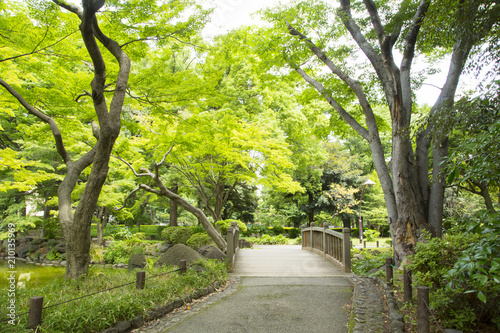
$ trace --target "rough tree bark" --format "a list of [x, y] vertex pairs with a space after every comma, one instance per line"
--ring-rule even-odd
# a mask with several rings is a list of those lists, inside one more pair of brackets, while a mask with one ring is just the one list
[[[81, 22], [80, 27], [81, 35], [94, 66], [94, 77], [91, 83], [93, 104], [98, 120], [98, 124], [93, 124], [94, 135], [97, 141], [91, 150], [74, 162], [65, 148], [63, 138], [56, 122], [50, 117], [34, 108], [16, 91], [4, 81], [0, 79], [0, 84], [6, 88], [20, 103], [27, 111], [49, 125], [55, 140], [57, 150], [67, 167], [67, 172], [58, 189], [59, 222], [65, 239], [67, 256], [66, 279], [75, 279], [87, 272], [90, 261], [90, 229], [92, 218], [97, 206], [97, 201], [104, 182], [108, 173], [108, 165], [111, 151], [115, 141], [119, 134], [121, 125], [120, 116], [122, 108], [130, 70], [130, 61], [128, 57], [116, 42], [103, 34], [98, 25], [95, 13], [104, 5], [104, 1], [82, 0], [82, 8], [57, 0], [52, 0], [55, 4], [77, 15]], [[116, 82], [115, 91], [110, 105], [109, 112], [104, 93], [104, 89], [106, 77], [106, 67], [98, 45], [96, 39], [110, 51], [118, 62], [120, 67]], [[77, 207], [73, 214], [71, 195], [83, 170], [92, 165], [91, 171]]]
[[[314, 55], [328, 67], [332, 73], [345, 82], [355, 94], [364, 113], [366, 128], [358, 122], [349, 114], [322, 84], [310, 76], [297, 64], [290, 64], [300, 76], [319, 92], [344, 120], [348, 124], [370, 144], [375, 167], [384, 193], [393, 242], [396, 264], [399, 265], [407, 255], [413, 253], [414, 247], [423, 229], [429, 230], [434, 236], [441, 236], [444, 190], [444, 181], [440, 175], [442, 159], [447, 156], [448, 142], [447, 137], [437, 138], [432, 137], [432, 121], [418, 137], [416, 151], [414, 152], [410, 135], [410, 127], [412, 111], [412, 91], [410, 77], [418, 35], [431, 1], [421, 0], [403, 39], [403, 58], [399, 67], [395, 63], [393, 55], [393, 47], [400, 37], [403, 21], [393, 26], [391, 34], [386, 32], [374, 1], [370, 0], [363, 1], [378, 41], [377, 47], [370, 44], [351, 13], [351, 0], [340, 0], [339, 16], [353, 39], [369, 60], [383, 89], [392, 120], [392, 152], [390, 165], [386, 163], [375, 117], [367, 96], [358, 82], [341, 69], [318, 47], [307, 37], [287, 22], [289, 33], [301, 39]], [[434, 117], [441, 110], [453, 104], [456, 88], [466, 60], [474, 42], [474, 38], [463, 38], [459, 36], [456, 40], [446, 82], [439, 97], [431, 111], [430, 118]], [[433, 153], [432, 168], [432, 179], [429, 179], [429, 157], [431, 149]]]

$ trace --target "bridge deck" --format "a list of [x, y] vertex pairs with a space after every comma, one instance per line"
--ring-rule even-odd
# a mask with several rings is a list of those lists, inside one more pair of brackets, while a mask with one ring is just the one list
[[302, 250], [300, 245], [267, 245], [259, 245], [251, 249], [241, 249], [238, 253], [235, 265], [235, 275], [242, 276], [263, 276], [286, 277], [318, 277], [341, 276], [350, 276], [353, 274], [344, 273], [337, 267], [317, 254], [308, 251]]
[[349, 276], [319, 255], [308, 251], [301, 250], [301, 246], [255, 246], [255, 249], [241, 249], [237, 255], [235, 275], [241, 277], [237, 292], [213, 304], [196, 314], [168, 328], [165, 332], [231, 332], [300, 333], [327, 333], [348, 333], [347, 305], [349, 306], [352, 293], [352, 283]]

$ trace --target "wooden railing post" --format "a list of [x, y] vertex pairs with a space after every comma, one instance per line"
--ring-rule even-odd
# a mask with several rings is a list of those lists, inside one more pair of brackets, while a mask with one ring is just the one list
[[43, 300], [43, 296], [38, 296], [40, 297], [31, 297], [30, 300], [28, 324], [27, 328], [30, 329], [36, 330], [37, 327], [41, 325], [42, 318]]
[[234, 255], [235, 251], [234, 238], [234, 231], [233, 227], [229, 227], [227, 230], [227, 257], [231, 266], [231, 269], [234, 268]]
[[329, 230], [329, 224], [325, 222], [323, 225], [323, 251], [325, 258], [328, 253], [327, 236], [327, 235], [326, 231]]
[[342, 242], [343, 250], [343, 271], [347, 273], [351, 273], [351, 249], [350, 232], [351, 232], [350, 228], [343, 228], [343, 238]]
[[313, 229], [315, 224], [312, 221], [310, 224], [310, 241], [311, 245], [310, 246], [312, 250], [314, 247], [314, 231]]

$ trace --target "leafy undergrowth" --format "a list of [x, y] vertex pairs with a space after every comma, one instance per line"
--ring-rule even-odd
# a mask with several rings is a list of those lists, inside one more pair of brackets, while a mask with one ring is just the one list
[[300, 245], [301, 243], [301, 238], [290, 239], [282, 235], [272, 236], [265, 234], [260, 238], [256, 237], [245, 237], [246, 240], [254, 244], [259, 245]]
[[[76, 332], [98, 332], [110, 327], [118, 321], [131, 319], [144, 314], [158, 305], [164, 305], [176, 298], [192, 293], [196, 289], [207, 287], [216, 281], [223, 285], [228, 279], [226, 263], [210, 260], [206, 260], [198, 263], [207, 269], [198, 273], [190, 268], [185, 275], [181, 275], [177, 272], [155, 276], [176, 270], [178, 267], [147, 268], [145, 288], [141, 290], [136, 289], [136, 272], [116, 269], [91, 269], [88, 274], [75, 281], [67, 281], [63, 279], [55, 280], [43, 286], [31, 289], [17, 288], [16, 293], [16, 314], [28, 313], [30, 297], [43, 296], [44, 308], [42, 316], [42, 326], [36, 331], [41, 333]], [[15, 326], [2, 322], [3, 332], [9, 333], [17, 332], [33, 332], [26, 329], [28, 316], [24, 315], [16, 318]], [[66, 303], [67, 301], [128, 283], [129, 285]], [[0, 304], [8, 304], [9, 300], [6, 292], [0, 296]], [[1, 309], [0, 320], [7, 318], [6, 306]], [[55, 307], [49, 306], [64, 303]]]

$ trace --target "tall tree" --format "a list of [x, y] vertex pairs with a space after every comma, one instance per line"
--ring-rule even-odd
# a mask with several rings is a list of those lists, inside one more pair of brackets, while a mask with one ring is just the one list
[[[296, 1], [285, 8], [281, 6], [264, 12], [264, 16], [275, 24], [276, 33], [271, 36], [272, 42], [269, 51], [281, 54], [282, 64], [295, 71], [304, 81], [313, 86], [335, 111], [353, 130], [370, 144], [375, 167], [383, 189], [393, 240], [396, 261], [398, 265], [412, 252], [422, 230], [428, 229], [436, 236], [441, 236], [441, 226], [444, 186], [440, 173], [442, 159], [447, 156], [448, 142], [447, 137], [432, 137], [430, 124], [419, 134], [415, 151], [409, 133], [413, 104], [413, 91], [415, 79], [412, 66], [417, 52], [425, 53], [437, 48], [451, 55], [449, 71], [440, 95], [429, 114], [430, 119], [453, 103], [459, 79], [472, 48], [482, 42], [494, 26], [498, 25], [499, 3], [487, 1], [444, 1], [377, 2], [370, 0], [353, 3], [349, 0], [340, 0], [338, 9], [317, 1]], [[390, 164], [386, 163], [377, 120], [372, 106], [384, 100], [391, 115], [392, 131], [392, 152]], [[308, 61], [311, 55], [317, 64], [323, 65], [330, 75], [315, 72], [309, 69]], [[363, 53], [369, 63], [347, 62], [345, 58], [355, 54], [356, 49]], [[396, 61], [397, 50], [401, 52], [402, 58], [399, 67]], [[345, 43], [349, 35], [354, 44]], [[446, 27], [446, 34], [441, 34], [442, 28]]]
[[[127, 91], [131, 64], [130, 59], [124, 49], [136, 56], [147, 45], [146, 41], [160, 41], [177, 34], [187, 36], [198, 29], [206, 13], [195, 9], [187, 21], [178, 20], [177, 16], [193, 3], [186, 1], [180, 1], [173, 4], [164, 4], [148, 1], [137, 3], [110, 1], [110, 10], [104, 25], [116, 35], [115, 39], [109, 38], [99, 24], [98, 12], [106, 4], [105, 0], [82, 0], [82, 7], [64, 1], [54, 0], [41, 2], [30, 2], [28, 8], [18, 1], [12, 1], [8, 4], [19, 10], [4, 13], [14, 13], [23, 19], [22, 26], [28, 30], [19, 30], [17, 23], [12, 25], [16, 31], [13, 37], [25, 36], [29, 33], [34, 33], [35, 45], [29, 51], [2, 59], [3, 63], [9, 61], [15, 65], [23, 56], [40, 57], [37, 63], [43, 69], [35, 74], [43, 78], [44, 70], [53, 71], [53, 77], [45, 77], [39, 92], [48, 99], [53, 91], [55, 96], [66, 90], [69, 78], [74, 78], [71, 72], [79, 71], [91, 78], [91, 92], [87, 92], [81, 83], [79, 92], [73, 91], [72, 104], [66, 105], [66, 111], [75, 122], [81, 121], [81, 128], [92, 128], [93, 137], [77, 131], [75, 136], [81, 135], [79, 143], [70, 146], [68, 138], [72, 136], [62, 124], [72, 122], [57, 119], [51, 104], [43, 104], [44, 112], [33, 104], [38, 96], [31, 103], [21, 95], [30, 96], [30, 83], [15, 72], [5, 78], [12, 81], [12, 85], [0, 78], [0, 83], [15, 100], [33, 116], [46, 125], [45, 131], [50, 129], [57, 151], [65, 165], [66, 173], [58, 189], [59, 220], [66, 243], [67, 257], [66, 278], [74, 279], [87, 272], [90, 261], [90, 225], [96, 209], [100, 192], [108, 174], [110, 155], [121, 128], [120, 119]], [[79, 31], [83, 42], [71, 40], [61, 54], [71, 54], [68, 58], [76, 61], [62, 61], [63, 57], [57, 57], [58, 53], [51, 50], [71, 36], [65, 29]], [[85, 187], [80, 196], [76, 209], [74, 209], [72, 194], [83, 173], [91, 165], [91, 170], [86, 179]], [[85, 105], [88, 98], [92, 101], [85, 114], [78, 114], [76, 110], [82, 109], [79, 105]], [[76, 16], [79, 21], [78, 29], [65, 11], [61, 12], [60, 8]], [[87, 50], [87, 57], [81, 58], [80, 49]], [[58, 73], [62, 68], [69, 74], [66, 78], [63, 73]], [[109, 53], [102, 53], [99, 42]], [[128, 15], [127, 20], [122, 17], [123, 12]], [[60, 67], [53, 67], [58, 59]], [[5, 38], [8, 44], [12, 44], [12, 40]], [[65, 34], [58, 35], [61, 29]], [[84, 146], [91, 148], [83, 151]]]

